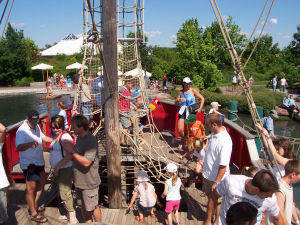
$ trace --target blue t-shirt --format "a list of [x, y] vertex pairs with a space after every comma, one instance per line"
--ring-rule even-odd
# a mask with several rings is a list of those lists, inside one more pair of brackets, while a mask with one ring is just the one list
[[187, 100], [184, 102], [182, 102], [181, 106], [189, 106], [194, 104], [195, 102], [195, 97], [193, 93], [192, 92], [188, 94], [184, 94], [182, 91], [181, 96], [181, 98], [185, 98]]
[[287, 105], [290, 105], [290, 99], [285, 97], [283, 100], [283, 103]]
[[104, 102], [104, 95], [103, 91], [104, 93], [103, 79], [104, 78], [100, 77], [96, 79], [93, 83], [91, 91], [91, 94], [95, 95], [96, 100], [96, 104], [101, 107]]
[[167, 201], [171, 201], [180, 200], [181, 198], [180, 193], [181, 179], [178, 177], [177, 181], [175, 185], [176, 186], [172, 186], [172, 178], [171, 178], [167, 180], [166, 179], [166, 183], [168, 186], [168, 192], [166, 198]]
[[266, 116], [268, 117], [264, 117], [263, 120], [263, 126], [266, 130], [271, 131], [274, 133], [274, 129], [273, 120], [271, 116]]

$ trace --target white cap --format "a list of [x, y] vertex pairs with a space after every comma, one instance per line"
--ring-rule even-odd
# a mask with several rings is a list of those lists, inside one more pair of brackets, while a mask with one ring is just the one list
[[147, 172], [143, 170], [139, 171], [136, 175], [137, 177], [137, 181], [140, 182], [145, 182], [149, 181], [149, 178]]
[[217, 102], [211, 102], [211, 106], [214, 108], [218, 106], [218, 107], [222, 106]]
[[167, 165], [164, 169], [168, 172], [174, 173], [177, 172], [177, 167], [174, 163], [171, 163], [167, 164]]
[[184, 83], [191, 83], [192, 82], [190, 78], [189, 77], [185, 77], [183, 80]]

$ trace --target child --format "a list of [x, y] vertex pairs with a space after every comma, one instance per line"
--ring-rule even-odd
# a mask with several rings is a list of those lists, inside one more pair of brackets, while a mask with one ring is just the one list
[[[300, 161], [298, 160], [291, 160], [286, 163], [285, 168], [285, 175], [278, 181], [279, 185], [279, 191], [275, 193], [277, 198], [278, 204], [280, 208], [281, 213], [284, 214], [286, 224], [291, 224], [292, 218], [293, 209], [294, 205], [293, 200], [293, 189], [292, 184], [294, 184], [300, 181]], [[265, 224], [272, 224], [269, 220], [268, 216]], [[300, 223], [297, 219], [296, 224]]]
[[179, 158], [183, 159], [184, 157], [191, 156], [192, 154], [197, 157], [197, 161], [196, 166], [194, 170], [196, 175], [200, 174], [202, 171], [205, 154], [207, 147], [207, 139], [201, 138], [196, 138], [194, 142], [194, 147], [195, 147], [194, 151], [190, 151], [184, 154], [179, 156]]
[[140, 170], [137, 174], [137, 181], [138, 185], [135, 188], [129, 206], [128, 205], [128, 210], [130, 210], [135, 200], [139, 193], [140, 200], [138, 202], [138, 210], [139, 216], [134, 217], [136, 220], [142, 223], [144, 222], [143, 216], [143, 212], [150, 211], [150, 216], [155, 218], [155, 214], [153, 210], [156, 203], [156, 202], [161, 206], [157, 199], [157, 196], [155, 192], [154, 186], [148, 182], [149, 178], [146, 171]]
[[179, 213], [178, 213], [180, 202], [181, 197], [180, 194], [181, 181], [179, 177], [178, 178], [177, 167], [174, 163], [170, 163], [165, 167], [166, 173], [166, 175], [170, 177], [166, 182], [165, 185], [163, 194], [161, 195], [162, 199], [166, 197], [166, 207], [165, 211], [168, 215], [167, 217], [168, 221], [168, 225], [172, 225], [173, 224], [172, 217], [172, 212], [175, 211], [175, 216], [176, 224], [180, 225], [179, 218]]

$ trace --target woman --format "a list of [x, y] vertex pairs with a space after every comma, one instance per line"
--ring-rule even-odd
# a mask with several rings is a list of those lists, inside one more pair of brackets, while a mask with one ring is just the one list
[[252, 86], [252, 85], [254, 81], [252, 74], [251, 73], [248, 81], [248, 85], [251, 86]]
[[66, 112], [65, 110], [66, 108], [64, 101], [59, 101], [57, 104], [57, 108], [60, 110], [58, 114], [59, 115], [63, 117], [64, 119], [64, 130], [68, 130], [69, 126], [68, 127], [68, 122]]
[[180, 105], [179, 113], [178, 126], [178, 132], [181, 138], [183, 143], [184, 143], [184, 136], [185, 138], [184, 129], [184, 119], [185, 119], [189, 116], [188, 106], [195, 104], [195, 97], [199, 98], [200, 102], [200, 106], [198, 110], [196, 111], [201, 112], [202, 109], [204, 104], [205, 99], [204, 98], [196, 89], [192, 88], [191, 87], [191, 81], [189, 77], [185, 77], [183, 80], [183, 88], [179, 93], [176, 99], [175, 103], [179, 105]]
[[54, 134], [53, 141], [51, 145], [52, 148], [50, 152], [50, 164], [53, 169], [54, 167], [54, 176], [56, 177], [56, 181], [58, 185], [60, 196], [66, 207], [68, 214], [70, 224], [74, 224], [78, 223], [76, 217], [76, 213], [74, 207], [73, 199], [71, 191], [72, 185], [72, 155], [71, 155], [73, 148], [73, 140], [70, 134], [64, 131], [64, 118], [59, 115], [55, 115], [51, 120], [51, 128]]

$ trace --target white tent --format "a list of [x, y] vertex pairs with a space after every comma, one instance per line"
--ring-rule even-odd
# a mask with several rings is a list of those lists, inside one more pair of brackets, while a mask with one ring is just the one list
[[146, 71], [146, 75], [145, 72], [145, 70], [141, 70], [137, 68], [134, 69], [129, 71], [125, 73], [126, 76], [130, 76], [128, 75], [135, 76], [139, 76], [142, 71], [142, 75], [147, 77], [151, 77], [152, 75], [151, 73]]
[[40, 64], [39, 64], [35, 66], [34, 66], [30, 69], [34, 70], [38, 70], [36, 69], [42, 70], [43, 77], [43, 82], [44, 80], [44, 72], [43, 71], [46, 70], [47, 70], [47, 74], [48, 74], [48, 70], [51, 69], [53, 69], [53, 66], [46, 64], [42, 63]]
[[[120, 72], [120, 68], [118, 65], [118, 76], [121, 76], [125, 74], [121, 71]], [[100, 69], [98, 70], [104, 73], [103, 68], [103, 66], [101, 66], [97, 69]]]
[[[66, 69], [81, 69], [82, 68], [82, 64], [81, 64], [77, 62], [76, 62], [72, 64], [67, 66]], [[84, 66], [84, 69], [87, 69], [87, 66]]]

